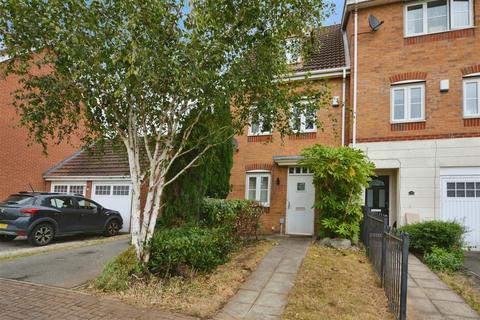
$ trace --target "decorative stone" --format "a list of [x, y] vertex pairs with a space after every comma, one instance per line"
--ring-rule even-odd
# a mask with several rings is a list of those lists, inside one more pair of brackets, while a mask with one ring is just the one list
[[328, 237], [324, 237], [326, 238], [322, 238], [319, 242], [319, 245], [324, 246], [330, 246], [330, 244], [331, 238]]
[[351, 240], [347, 239], [335, 238], [336, 239], [331, 239], [329, 242], [329, 246], [333, 248], [340, 249], [347, 249], [351, 248]]

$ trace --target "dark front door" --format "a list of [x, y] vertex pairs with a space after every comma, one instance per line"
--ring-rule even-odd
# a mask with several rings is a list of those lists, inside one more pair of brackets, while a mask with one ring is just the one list
[[366, 197], [365, 202], [367, 207], [373, 212], [380, 212], [388, 215], [389, 199], [389, 176], [378, 176], [373, 178], [369, 186], [366, 190]]

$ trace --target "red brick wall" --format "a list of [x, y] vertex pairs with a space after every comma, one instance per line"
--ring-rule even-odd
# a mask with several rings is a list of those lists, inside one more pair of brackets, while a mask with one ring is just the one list
[[[319, 111], [318, 115], [324, 125], [324, 131], [318, 130], [315, 135], [307, 134], [303, 137], [285, 137], [283, 142], [278, 133], [273, 135], [272, 139], [249, 139], [245, 128], [244, 135], [236, 137], [238, 144], [238, 150], [234, 155], [234, 162], [230, 181], [232, 188], [229, 198], [245, 199], [246, 171], [250, 170], [261, 169], [271, 170], [272, 174], [270, 208], [263, 216], [263, 222], [264, 232], [279, 232], [280, 225], [279, 219], [285, 216], [286, 208], [287, 178], [287, 167], [281, 167], [275, 164], [272, 159], [273, 156], [290, 156], [299, 155], [301, 150], [316, 143], [331, 145], [341, 145], [341, 106], [337, 107], [332, 107], [331, 102], [326, 108]], [[333, 96], [337, 96], [342, 97], [342, 78], [328, 80], [328, 82]], [[331, 117], [327, 116], [331, 113]]]
[[[474, 136], [480, 136], [480, 127], [473, 122], [463, 122], [462, 78], [462, 70], [477, 70], [469, 67], [480, 64], [479, 54], [480, 44], [479, 35], [476, 29], [445, 32], [439, 34], [404, 38], [404, 3], [395, 3], [359, 10], [358, 47], [358, 78], [357, 141], [376, 141], [422, 139]], [[390, 84], [392, 80], [412, 78], [425, 78], [425, 125], [391, 126], [390, 119]], [[385, 21], [378, 31], [371, 33], [368, 24], [368, 14], [372, 14], [380, 20]], [[353, 67], [353, 13], [348, 20], [347, 28]], [[439, 87], [442, 79], [449, 79], [450, 87], [448, 92], [441, 93]], [[477, 0], [475, 25], [480, 25], [480, 4]], [[351, 76], [351, 86], [353, 89], [353, 76]]]
[[34, 144], [29, 146], [28, 133], [26, 129], [22, 127], [18, 127], [19, 119], [15, 109], [12, 105], [13, 98], [12, 93], [18, 86], [17, 78], [11, 76], [6, 79], [0, 77], [0, 199], [3, 199], [11, 193], [30, 190], [29, 183], [36, 190], [46, 190], [50, 191], [42, 177], [42, 174], [51, 167], [65, 158], [71, 155], [76, 151], [76, 147], [67, 144], [57, 145], [50, 145], [47, 156], [43, 155], [41, 146]]

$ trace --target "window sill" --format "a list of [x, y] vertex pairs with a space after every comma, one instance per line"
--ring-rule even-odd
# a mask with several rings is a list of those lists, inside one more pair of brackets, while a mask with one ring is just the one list
[[480, 116], [476, 116], [478, 117], [464, 117], [464, 127], [476, 127], [480, 126]]
[[459, 38], [470, 37], [474, 36], [476, 27], [472, 26], [473, 27], [469, 27], [460, 29], [456, 29], [445, 31], [433, 33], [422, 34], [418, 35], [404, 36], [404, 45], [410, 45], [420, 43], [431, 42], [436, 41], [447, 40], [451, 40]]
[[392, 121], [392, 120], [389, 122], [393, 125], [394, 124], [402, 124], [413, 123], [426, 122], [426, 120], [424, 119], [417, 119], [413, 120], [404, 120]]
[[311, 131], [313, 132], [302, 132], [291, 134], [289, 136], [289, 140], [303, 140], [316, 139], [317, 135], [317, 132], [315, 131]]

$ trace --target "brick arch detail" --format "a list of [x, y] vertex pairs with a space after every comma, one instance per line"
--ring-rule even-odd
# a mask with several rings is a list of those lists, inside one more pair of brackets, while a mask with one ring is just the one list
[[462, 68], [461, 71], [462, 75], [467, 75], [476, 73], [480, 73], [480, 64], [476, 64], [478, 65], [473, 65], [466, 67]]
[[416, 71], [418, 72], [409, 72], [393, 75], [389, 77], [390, 83], [394, 83], [402, 81], [415, 80], [425, 80], [427, 76], [427, 72], [422, 72]]
[[245, 165], [245, 171], [262, 170], [272, 171], [273, 169], [273, 164], [271, 163], [252, 163], [254, 164], [249, 164]]

